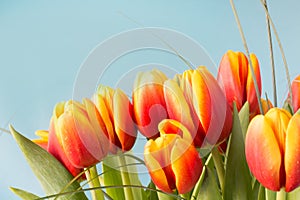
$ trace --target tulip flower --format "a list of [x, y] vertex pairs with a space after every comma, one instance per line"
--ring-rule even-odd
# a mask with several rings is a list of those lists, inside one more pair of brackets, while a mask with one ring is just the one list
[[99, 111], [101, 117], [104, 123], [109, 137], [110, 143], [110, 152], [116, 153], [119, 148], [123, 151], [127, 151], [131, 149], [135, 143], [137, 132], [135, 124], [133, 120], [133, 107], [128, 98], [120, 89], [113, 90], [113, 89], [107, 86], [99, 85], [97, 93], [93, 95], [93, 100]]
[[94, 165], [103, 159], [107, 155], [109, 144], [106, 131], [105, 126], [95, 105], [89, 99], [84, 99], [82, 104], [75, 101], [70, 101], [57, 104], [54, 110], [49, 129], [49, 136], [48, 151], [56, 157], [59, 157], [65, 164], [67, 160], [72, 166], [78, 168], [85, 168]]
[[[250, 114], [256, 111], [258, 107], [258, 101], [254, 85], [254, 82], [250, 68], [250, 64], [247, 58], [243, 53], [239, 52], [234, 52], [229, 50], [223, 57], [220, 63], [219, 68], [218, 75], [217, 79], [225, 94], [230, 106], [232, 106], [234, 101], [235, 102], [238, 110], [240, 110], [245, 102], [248, 101], [250, 106]], [[254, 70], [254, 74], [258, 85], [259, 93], [261, 93], [261, 81], [259, 64], [257, 59], [255, 55], [251, 53], [250, 58]]]
[[157, 127], [161, 120], [166, 119], [168, 116], [166, 110], [166, 105], [164, 97], [164, 93], [163, 88], [164, 82], [168, 78], [161, 71], [157, 70], [153, 70], [151, 71], [143, 72], [139, 72], [136, 78], [134, 83], [133, 96], [133, 106], [135, 119], [139, 130], [145, 137], [150, 138], [155, 138], [159, 136], [159, 132]]
[[253, 118], [249, 125], [246, 137], [245, 146], [246, 158], [249, 168], [252, 173], [261, 184], [267, 188], [274, 191], [278, 191], [284, 186], [286, 192], [290, 192], [300, 185], [300, 128], [300, 114], [296, 114], [292, 116], [285, 110], [277, 108], [272, 108], [267, 112], [265, 116], [259, 115]]
[[292, 105], [294, 112], [297, 112], [300, 107], [300, 75], [298, 76], [292, 81], [292, 86], [291, 84], [292, 90]]
[[195, 143], [196, 146], [201, 146], [203, 141], [213, 145], [220, 143], [226, 139], [229, 135], [231, 131], [232, 123], [232, 112], [223, 92], [219, 85], [217, 81], [210, 73], [205, 67], [199, 67], [195, 70], [188, 70], [184, 72], [181, 78], [180, 85], [183, 91], [184, 96], [189, 106], [192, 119], [193, 119], [194, 125], [197, 131]]
[[160, 137], [156, 138], [155, 140], [151, 139], [146, 143], [144, 150], [144, 157], [145, 163], [154, 184], [161, 190], [165, 192], [172, 193], [177, 189], [178, 193], [183, 194], [189, 192], [195, 185], [199, 178], [202, 171], [202, 162], [196, 149], [192, 143], [192, 138], [187, 128], [175, 120], [165, 119], [159, 125]]

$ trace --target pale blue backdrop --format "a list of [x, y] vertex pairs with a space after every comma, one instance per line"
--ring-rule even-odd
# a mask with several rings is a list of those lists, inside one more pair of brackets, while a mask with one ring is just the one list
[[[87, 1], [83, 3], [79, 1], [34, 1], [0, 0], [0, 126], [7, 129], [9, 124], [13, 124], [15, 128], [31, 139], [35, 137], [33, 132], [37, 129], [47, 129], [53, 107], [57, 102], [70, 99], [72, 95], [74, 81], [80, 66], [91, 50], [98, 44], [113, 35], [133, 28], [150, 27], [159, 27], [171, 29], [181, 32], [191, 37], [204, 47], [217, 65], [225, 52], [229, 49], [244, 51], [237, 27], [228, 1], [209, 1], [195, 0], [186, 2], [180, 1], [114, 1]], [[0, 136], [0, 199], [18, 199], [8, 190], [9, 185], [25, 189], [37, 194], [43, 194], [41, 188], [11, 136], [1, 131]], [[271, 77], [264, 12], [259, 0], [254, 1], [238, 1], [236, 5], [242, 22], [250, 50], [256, 54], [260, 61], [263, 80], [263, 90], [272, 99]], [[269, 1], [270, 12], [278, 29], [284, 48], [290, 69], [292, 79], [299, 73], [300, 19], [300, 5], [297, 0], [278, 1]], [[176, 66], [182, 71], [187, 67], [174, 56], [157, 52], [148, 54], [145, 52], [142, 56], [133, 54], [126, 59], [116, 63], [111, 67], [117, 73], [119, 67], [147, 62], [166, 63], [171, 66]], [[280, 106], [285, 99], [287, 92], [285, 74], [278, 49], [275, 52], [277, 72], [277, 80]], [[138, 25], [119, 13], [121, 12], [142, 24]]]

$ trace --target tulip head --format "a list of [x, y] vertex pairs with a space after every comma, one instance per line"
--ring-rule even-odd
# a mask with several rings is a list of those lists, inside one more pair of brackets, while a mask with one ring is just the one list
[[300, 137], [299, 133], [300, 129], [300, 114], [296, 114], [292, 117], [287, 111], [277, 108], [272, 108], [267, 112], [265, 116], [259, 115], [253, 118], [249, 125], [247, 132], [245, 144], [246, 157], [249, 168], [252, 173], [261, 184], [267, 188], [274, 191], [279, 191], [283, 186], [288, 193], [300, 185], [300, 172], [299, 168], [300, 162]]
[[136, 78], [134, 83], [133, 96], [133, 107], [135, 119], [139, 130], [142, 134], [148, 138], [155, 138], [159, 136], [159, 132], [157, 127], [160, 121], [167, 118], [166, 105], [164, 97], [163, 85], [165, 80], [167, 80], [167, 77], [161, 71], [157, 70], [153, 70], [151, 71], [143, 72], [139, 72]]
[[186, 127], [174, 120], [166, 119], [159, 124], [159, 128], [161, 136], [155, 139], [156, 140], [151, 139], [146, 143], [144, 151], [144, 157], [146, 166], [155, 185], [160, 189], [165, 192], [171, 193], [177, 189], [180, 194], [188, 193], [194, 186], [198, 180], [202, 171], [202, 162], [196, 149], [192, 143], [192, 139]]
[[50, 125], [49, 136], [48, 151], [51, 153], [58, 154], [59, 157], [64, 155], [71, 165], [77, 168], [83, 168], [91, 166], [99, 162], [107, 155], [109, 144], [106, 131], [105, 126], [95, 105], [89, 99], [84, 99], [82, 104], [75, 101], [69, 101], [65, 103], [57, 104], [54, 110]]
[[232, 112], [223, 92], [219, 85], [217, 81], [210, 73], [205, 67], [199, 67], [195, 70], [188, 70], [183, 73], [181, 82], [179, 86], [183, 89], [183, 93], [188, 104], [190, 109], [190, 113], [195, 127], [197, 131], [196, 137], [194, 142], [196, 146], [201, 146], [203, 142], [214, 145], [223, 141], [228, 137], [231, 131], [232, 123]]
[[122, 90], [118, 89], [114, 90], [107, 86], [100, 85], [98, 88], [98, 92], [93, 96], [93, 100], [98, 109], [108, 134], [109, 139], [110, 143], [110, 152], [116, 153], [119, 148], [123, 151], [129, 151], [133, 146], [135, 142], [137, 132], [135, 124], [133, 120], [133, 107], [131, 103], [126, 95]]
[[[245, 102], [248, 101], [250, 106], [250, 113], [255, 112], [258, 106], [258, 102], [256, 93], [254, 85], [253, 77], [251, 72], [250, 65], [247, 58], [243, 53], [239, 52], [234, 52], [230, 50], [223, 56], [219, 66], [218, 76], [217, 78], [219, 83], [226, 95], [226, 97], [231, 107], [233, 106], [233, 102], [235, 102], [238, 110], [240, 110]], [[255, 55], [251, 53], [250, 58], [254, 70], [254, 74], [258, 85], [259, 93], [261, 93], [261, 81], [259, 65], [258, 61]]]

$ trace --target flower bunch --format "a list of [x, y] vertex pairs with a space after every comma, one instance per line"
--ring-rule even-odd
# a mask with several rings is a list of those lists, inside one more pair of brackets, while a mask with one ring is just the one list
[[[300, 91], [299, 76], [292, 82], [291, 91], [287, 98], [288, 109], [274, 107], [270, 101], [261, 98], [261, 79], [259, 63], [255, 55], [251, 54], [248, 61], [247, 56], [241, 52], [227, 51], [221, 60], [218, 73], [216, 78], [203, 66], [185, 71], [172, 77], [168, 77], [159, 70], [144, 71], [137, 73], [132, 92], [132, 100], [120, 89], [113, 89], [107, 86], [100, 85], [91, 99], [85, 98], [82, 103], [72, 100], [59, 103], [55, 106], [48, 131], [36, 131], [40, 138], [32, 141], [57, 159], [72, 176], [76, 180], [81, 183], [85, 178], [94, 190], [93, 199], [103, 199], [105, 194], [110, 198], [116, 194], [116, 198], [137, 199], [152, 199], [153, 193], [145, 193], [149, 190], [155, 191], [155, 198], [166, 198], [159, 195], [160, 191], [169, 198], [182, 198], [186, 199], [211, 197], [215, 195], [220, 198], [231, 199], [238, 197], [253, 198], [261, 198], [265, 195], [264, 191], [272, 192], [281, 191], [289, 193], [295, 190], [300, 184], [300, 116], [297, 111], [300, 106]], [[147, 140], [144, 148], [142, 164], [146, 167], [151, 178], [151, 184], [147, 187], [142, 186], [139, 181], [135, 181], [136, 185], [132, 185], [132, 180], [134, 176], [127, 171], [107, 168], [104, 160], [111, 156], [119, 156], [121, 167], [128, 167], [123, 155], [127, 155], [135, 143], [139, 131]], [[103, 161], [102, 169], [104, 173], [110, 174], [109, 179], [100, 177], [94, 166]], [[123, 190], [107, 189], [105, 193], [103, 188], [113, 186], [108, 184], [115, 181], [121, 184]], [[138, 187], [140, 196], [136, 197], [135, 190], [130, 187]], [[228, 144], [220, 151], [220, 144]], [[233, 184], [241, 184], [241, 189]], [[17, 139], [17, 133], [12, 131]]]

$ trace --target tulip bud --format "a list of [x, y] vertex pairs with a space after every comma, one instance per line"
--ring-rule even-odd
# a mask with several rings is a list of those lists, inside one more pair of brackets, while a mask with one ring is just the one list
[[69, 101], [65, 103], [61, 103], [56, 106], [51, 121], [49, 132], [49, 138], [48, 151], [53, 154], [58, 154], [58, 156], [66, 156], [61, 159], [67, 159], [71, 164], [73, 166], [77, 168], [83, 168], [88, 167], [97, 163], [105, 157], [108, 151], [108, 141], [105, 126], [95, 105], [89, 99], [84, 99], [82, 104], [75, 101]]
[[[238, 110], [240, 110], [245, 102], [248, 101], [250, 106], [250, 113], [255, 112], [258, 106], [258, 102], [254, 85], [253, 77], [250, 68], [250, 63], [248, 63], [247, 57], [243, 53], [239, 52], [234, 52], [229, 50], [223, 57], [220, 63], [217, 80], [222, 88], [231, 107], [233, 106], [233, 102], [235, 102]], [[261, 81], [259, 64], [257, 59], [255, 55], [251, 53], [250, 57], [251, 61], [254, 71], [255, 77], [257, 81], [259, 91], [261, 94]]]
[[125, 93], [119, 89], [114, 90], [111, 88], [106, 86], [100, 85], [97, 93], [93, 95], [93, 100], [99, 111], [101, 117], [104, 123], [109, 136], [110, 144], [110, 152], [116, 153], [119, 147], [123, 151], [129, 151], [133, 146], [135, 142], [136, 138], [137, 132], [133, 118], [133, 107]]
[[285, 110], [277, 108], [272, 108], [267, 112], [265, 116], [259, 115], [253, 118], [249, 125], [247, 132], [245, 144], [246, 157], [249, 168], [252, 173], [261, 184], [267, 188], [274, 191], [279, 191], [281, 187], [285, 187], [286, 192], [290, 192], [300, 185], [300, 171], [298, 170], [300, 166], [300, 134], [299, 136], [300, 128], [300, 114], [295, 114], [293, 117]]
[[[193, 145], [191, 136], [187, 129], [180, 123], [174, 120], [166, 119], [159, 124], [159, 129], [161, 136], [155, 139], [156, 140], [151, 139], [146, 143], [144, 151], [144, 157], [146, 166], [155, 185], [164, 192], [172, 193], [176, 188], [181, 195], [188, 192], [194, 187], [198, 180], [202, 171], [202, 162], [197, 151]], [[177, 134], [179, 130], [180, 134]]]
[[166, 110], [166, 103], [165, 103], [163, 87], [164, 82], [168, 78], [161, 71], [157, 70], [150, 71], [144, 72], [139, 72], [136, 78], [134, 83], [133, 96], [133, 106], [135, 119], [139, 130], [142, 134], [148, 138], [155, 138], [159, 136], [158, 128], [157, 127], [161, 120], [166, 119], [168, 116]]

